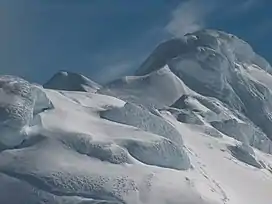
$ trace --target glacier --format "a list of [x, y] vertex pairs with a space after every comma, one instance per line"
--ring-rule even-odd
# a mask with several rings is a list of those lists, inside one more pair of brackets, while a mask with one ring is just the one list
[[254, 52], [250, 45], [237, 37], [221, 31], [203, 30], [188, 34], [181, 38], [171, 39], [160, 44], [143, 63], [133, 76], [126, 76], [104, 85], [100, 85], [83, 75], [64, 71], [60, 71], [42, 86], [14, 76], [0, 76], [0, 203], [7, 204], [63, 204], [155, 204], [270, 204], [272, 197], [272, 93], [272, 68], [266, 60]]

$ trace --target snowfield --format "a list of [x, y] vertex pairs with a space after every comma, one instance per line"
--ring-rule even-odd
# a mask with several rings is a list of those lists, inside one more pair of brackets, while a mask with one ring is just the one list
[[101, 86], [81, 74], [62, 72], [58, 73], [43, 87], [35, 85], [17, 77], [7, 76], [0, 76], [0, 203], [7, 204], [139, 204], [271, 204], [272, 200], [272, 120], [271, 67], [266, 61], [256, 54], [248, 44], [232, 35], [217, 31], [205, 30], [193, 34], [189, 34], [183, 39], [174, 39], [159, 45], [137, 72], [137, 76], [129, 76]]

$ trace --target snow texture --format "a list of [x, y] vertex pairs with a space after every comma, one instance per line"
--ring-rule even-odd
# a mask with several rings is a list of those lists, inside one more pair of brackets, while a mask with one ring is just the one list
[[157, 71], [148, 74], [144, 76], [129, 76], [112, 82], [107, 85], [98, 91], [100, 93], [110, 95], [135, 104], [142, 105], [149, 107], [161, 108], [172, 104], [180, 97], [188, 91], [184, 83], [174, 74], [170, 70], [167, 65], [166, 66]]
[[180, 133], [170, 124], [161, 118], [149, 112], [146, 108], [140, 107], [136, 105], [127, 102], [123, 108], [118, 108], [106, 111], [101, 113], [101, 117], [104, 118], [120, 123], [121, 123], [137, 127], [145, 131], [152, 132], [152, 133], [160, 135], [180, 145], [182, 145], [182, 137]]
[[[184, 108], [195, 109], [195, 105], [199, 106], [198, 102], [207, 107], [207, 102], [212, 105], [210, 101], [217, 101], [218, 107], [213, 106], [212, 112], [206, 114], [205, 118], [207, 122], [228, 120], [235, 119], [242, 120], [242, 122], [258, 127], [260, 130], [257, 131], [259, 136], [257, 143], [270, 143], [265, 147], [260, 147], [262, 144], [253, 145], [267, 152], [271, 152], [271, 143], [268, 139], [272, 140], [272, 119], [271, 115], [272, 109], [272, 94], [269, 82], [271, 70], [269, 63], [255, 53], [251, 47], [247, 43], [235, 36], [220, 31], [204, 30], [189, 34], [184, 38], [167, 41], [158, 46], [155, 50], [142, 65], [136, 73], [138, 75], [145, 75], [151, 72], [158, 70], [163, 66], [168, 65], [171, 71], [177, 76], [192, 90], [197, 93], [190, 94], [189, 98], [196, 98], [198, 104], [189, 101], [182, 104], [180, 108]], [[221, 109], [219, 115], [213, 108], [217, 109]], [[183, 100], [189, 100], [184, 98]], [[249, 138], [253, 137], [249, 135]]]
[[47, 109], [53, 108], [52, 104], [40, 87], [35, 86], [20, 78], [11, 76], [1, 76], [0, 79], [0, 135], [0, 142], [3, 146], [10, 147], [18, 145], [26, 138], [27, 130], [29, 126], [32, 121], [34, 115]]

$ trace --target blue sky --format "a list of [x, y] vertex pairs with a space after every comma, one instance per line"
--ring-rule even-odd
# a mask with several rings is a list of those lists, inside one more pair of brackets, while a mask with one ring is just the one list
[[174, 36], [180, 36], [186, 33], [205, 28], [220, 29], [236, 35], [250, 43], [254, 49], [272, 63], [272, 48], [270, 42], [272, 30], [272, 0], [266, 0], [147, 0], [12, 0], [0, 0], [0, 74], [10, 74], [22, 76], [26, 79], [34, 82], [43, 83], [59, 70], [66, 70], [81, 73], [99, 82], [104, 83], [123, 75], [132, 73], [159, 43]]

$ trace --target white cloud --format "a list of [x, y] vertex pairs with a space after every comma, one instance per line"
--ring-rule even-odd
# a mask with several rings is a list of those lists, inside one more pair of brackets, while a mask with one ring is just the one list
[[201, 29], [205, 28], [206, 24], [206, 20], [209, 15], [213, 10], [215, 6], [215, 3], [209, 0], [205, 1], [201, 0], [188, 0], [186, 1], [181, 3], [172, 13], [172, 18], [165, 28], [170, 33], [176, 36], [180, 37], [187, 33], [193, 32]]

